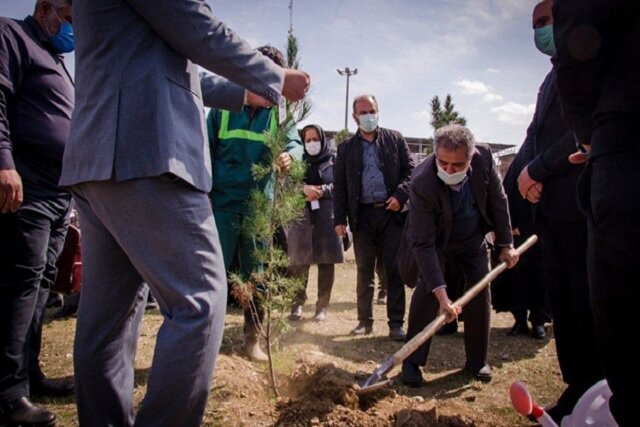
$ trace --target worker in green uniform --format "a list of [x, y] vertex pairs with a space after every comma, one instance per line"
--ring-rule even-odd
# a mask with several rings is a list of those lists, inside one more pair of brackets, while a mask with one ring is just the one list
[[[257, 164], [265, 164], [271, 160], [269, 150], [265, 143], [265, 130], [275, 134], [278, 126], [278, 113], [276, 107], [258, 107], [246, 104], [240, 112], [212, 109], [207, 118], [213, 173], [213, 186], [211, 195], [215, 220], [220, 238], [225, 266], [227, 273], [235, 258], [239, 274], [243, 280], [247, 280], [253, 271], [259, 271], [262, 267], [255, 257], [255, 250], [266, 244], [240, 232], [243, 223], [252, 217], [249, 203], [251, 190], [259, 189], [272, 198], [274, 180], [273, 176], [257, 181], [252, 177], [252, 165]], [[252, 361], [261, 362], [267, 361], [267, 356], [259, 346], [257, 326], [249, 308], [245, 308], [244, 318], [245, 352]], [[295, 126], [291, 126], [287, 133], [287, 145], [285, 151], [276, 159], [281, 171], [288, 171], [294, 159], [301, 160], [303, 152], [303, 146]], [[278, 49], [270, 46], [264, 46], [257, 49], [279, 65], [284, 67], [284, 57]], [[263, 314], [256, 299], [254, 299], [258, 308], [260, 322]]]

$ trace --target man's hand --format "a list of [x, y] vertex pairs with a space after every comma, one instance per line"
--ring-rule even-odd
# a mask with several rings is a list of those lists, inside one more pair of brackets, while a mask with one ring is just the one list
[[284, 85], [281, 94], [291, 101], [297, 101], [305, 97], [310, 85], [310, 76], [305, 72], [293, 69], [285, 69]]
[[274, 105], [272, 102], [267, 99], [248, 90], [245, 90], [245, 96], [246, 104], [254, 107], [263, 108], [268, 108]]
[[401, 206], [399, 202], [395, 197], [391, 196], [386, 201], [386, 210], [389, 210], [395, 212], [399, 211], [401, 208]]
[[528, 167], [525, 167], [521, 172], [517, 179], [518, 185], [518, 189], [522, 197], [526, 199], [532, 203], [538, 203], [540, 199], [542, 190], [542, 185], [540, 182], [533, 180], [530, 176], [528, 172]]
[[517, 264], [519, 260], [519, 256], [517, 252], [514, 248], [510, 247], [502, 247], [499, 256], [499, 262], [506, 262], [509, 269], [513, 268]]
[[457, 307], [452, 306], [452, 302], [449, 298], [445, 287], [442, 287], [435, 290], [434, 293], [439, 303], [440, 307], [440, 312], [446, 314], [447, 318], [447, 323], [451, 322], [456, 319], [462, 311], [462, 307], [457, 306]]
[[304, 193], [307, 201], [311, 201], [318, 200], [323, 196], [323, 192], [320, 186], [308, 185], [304, 185], [303, 190]]
[[541, 199], [543, 187], [542, 183], [538, 182], [537, 183], [530, 187], [529, 188], [526, 195], [525, 199], [529, 201], [530, 203], [534, 204], [539, 203], [540, 199]]
[[347, 234], [346, 231], [346, 225], [337, 225], [336, 224], [335, 229], [337, 236], [342, 238], [343, 237]]
[[23, 190], [21, 178], [15, 169], [5, 169], [0, 171], [0, 213], [16, 212], [23, 202]]
[[276, 160], [276, 163], [281, 173], [285, 173], [288, 172], [292, 164], [292, 158], [290, 154], [286, 153], [281, 153]]

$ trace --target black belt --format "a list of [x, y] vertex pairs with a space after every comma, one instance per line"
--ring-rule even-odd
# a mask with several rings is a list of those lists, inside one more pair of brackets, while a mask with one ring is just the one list
[[375, 203], [361, 204], [361, 206], [368, 208], [374, 208], [378, 209], [382, 208], [386, 208], [387, 205], [386, 202], [373, 202]]

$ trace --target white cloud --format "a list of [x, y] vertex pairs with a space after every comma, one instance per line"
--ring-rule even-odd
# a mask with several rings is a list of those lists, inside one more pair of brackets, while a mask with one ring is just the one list
[[488, 102], [495, 102], [504, 100], [501, 95], [493, 93], [491, 87], [482, 82], [478, 81], [473, 81], [465, 79], [454, 82], [454, 86], [455, 85], [461, 88], [461, 93], [465, 95], [478, 95], [482, 96], [483, 101]]
[[519, 125], [528, 123], [535, 110], [535, 104], [530, 104], [526, 105], [513, 102], [508, 102], [503, 105], [491, 108], [491, 112], [495, 114], [498, 120], [506, 123]]
[[496, 68], [495, 68], [490, 67], [486, 69], [486, 73], [495, 74], [500, 74], [501, 72], [502, 71]]

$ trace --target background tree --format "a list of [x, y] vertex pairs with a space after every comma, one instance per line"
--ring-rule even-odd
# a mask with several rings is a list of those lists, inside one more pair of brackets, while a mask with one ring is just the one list
[[439, 97], [435, 96], [431, 101], [431, 124], [435, 131], [436, 130], [445, 125], [450, 124], [458, 124], [466, 126], [466, 119], [454, 110], [455, 106], [452, 101], [451, 95], [447, 94], [445, 99], [444, 106], [442, 106]]
[[[451, 95], [447, 94], [445, 98], [444, 106], [442, 105], [438, 96], [434, 96], [431, 101], [431, 118], [430, 125], [436, 130], [447, 124], [454, 123], [466, 126], [466, 119], [455, 110], [455, 105], [453, 104]], [[423, 153], [426, 157], [433, 152], [433, 137], [427, 138], [428, 145], [423, 149]]]

